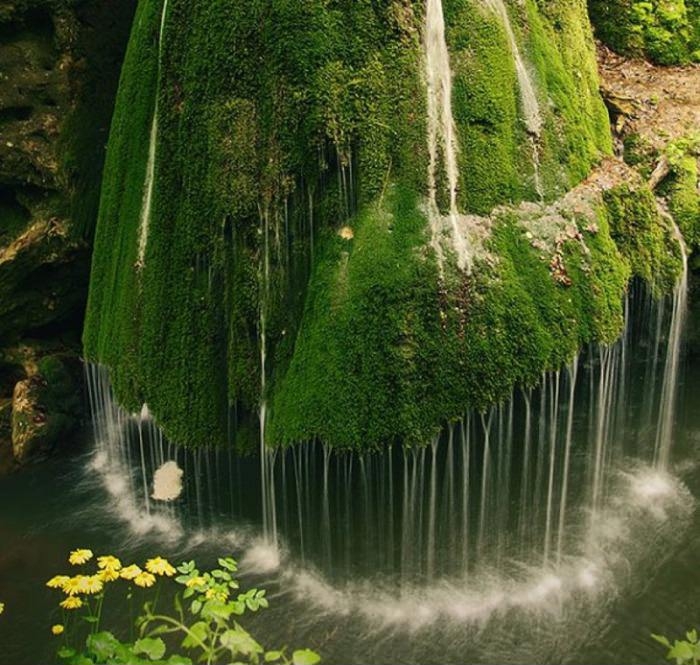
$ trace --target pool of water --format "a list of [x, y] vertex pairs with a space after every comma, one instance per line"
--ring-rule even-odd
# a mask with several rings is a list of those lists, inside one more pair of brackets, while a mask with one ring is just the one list
[[[267, 458], [261, 473], [260, 458], [242, 460], [211, 451], [191, 455], [162, 443], [149, 429], [122, 422], [133, 449], [120, 448], [116, 466], [103, 442], [90, 434], [77, 452], [0, 480], [0, 599], [7, 607], [0, 620], [0, 664], [51, 663], [55, 645], [48, 628], [60, 618], [56, 594], [43, 585], [48, 577], [65, 570], [67, 551], [80, 546], [139, 562], [157, 553], [179, 561], [195, 556], [203, 565], [229, 553], [241, 561], [243, 584], [266, 587], [272, 606], [245, 624], [267, 646], [308, 646], [320, 652], [326, 663], [514, 663], [638, 664], [660, 662], [664, 653], [649, 636], [652, 631], [679, 637], [700, 615], [700, 519], [694, 505], [700, 492], [700, 361], [688, 359], [679, 390], [670, 466], [654, 464], [658, 411], [649, 392], [660, 395], [660, 370], [650, 373], [649, 354], [631, 342], [606, 358], [594, 351], [576, 367], [544, 378], [543, 386], [450, 429], [420, 453], [404, 453], [400, 448], [378, 456], [336, 456], [318, 446]], [[172, 506], [157, 506], [139, 484], [145, 476], [148, 489], [154, 468], [165, 459], [176, 460], [185, 472], [183, 497]], [[125, 631], [129, 619], [123, 610], [109, 619]]]

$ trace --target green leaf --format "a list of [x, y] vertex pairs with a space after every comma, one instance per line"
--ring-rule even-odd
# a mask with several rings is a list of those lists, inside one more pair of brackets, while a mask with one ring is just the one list
[[190, 610], [192, 614], [198, 614], [202, 608], [202, 602], [199, 600], [193, 600], [190, 607]]
[[116, 652], [120, 644], [119, 640], [111, 633], [107, 631], [103, 631], [88, 636], [86, 640], [86, 645], [89, 651], [96, 657], [98, 661], [105, 661], [112, 657]]
[[208, 623], [201, 621], [194, 624], [189, 628], [191, 635], [187, 635], [182, 642], [182, 646], [185, 648], [193, 648], [201, 646], [197, 640], [204, 642], [206, 638], [208, 630]]
[[270, 651], [266, 652], [264, 658], [265, 662], [272, 662], [280, 660], [282, 658], [283, 652], [278, 650], [279, 651]]
[[88, 623], [97, 623], [98, 619], [99, 618], [93, 615], [88, 615], [82, 617], [83, 620]]
[[668, 639], [668, 638], [662, 635], [652, 634], [651, 635], [652, 639], [653, 639], [664, 646], [670, 649], [671, 648], [671, 644]]
[[167, 665], [192, 665], [192, 660], [187, 657], [175, 654], [169, 657], [166, 662]]
[[233, 603], [224, 603], [214, 600], [204, 602], [201, 612], [202, 618], [210, 620], [228, 621], [234, 610]]
[[263, 653], [263, 648], [254, 640], [250, 634], [236, 623], [235, 628], [226, 630], [219, 638], [221, 646], [229, 650], [234, 655], [239, 653], [248, 656]]
[[232, 572], [237, 572], [237, 564], [235, 560], [230, 557], [225, 558], [218, 558], [218, 562], [221, 567]]
[[84, 654], [76, 654], [68, 661], [69, 665], [94, 665], [94, 661], [90, 658]]
[[67, 659], [73, 657], [76, 653], [75, 649], [68, 647], [64, 646], [59, 648], [57, 652], [58, 657], [62, 659]]
[[672, 648], [669, 652], [667, 656], [668, 659], [675, 659], [677, 662], [682, 663], [691, 661], [693, 657], [694, 651], [692, 647], [688, 642], [676, 640]]
[[143, 638], [136, 641], [133, 648], [134, 654], [144, 654], [151, 660], [159, 660], [164, 656], [166, 649], [165, 644], [161, 638]]
[[294, 651], [293, 656], [293, 665], [315, 665], [320, 662], [321, 658], [317, 653], [309, 649], [305, 649], [301, 650]]
[[686, 637], [688, 641], [692, 643], [696, 643], [698, 640], [698, 635], [696, 630], [692, 629], [686, 633]]

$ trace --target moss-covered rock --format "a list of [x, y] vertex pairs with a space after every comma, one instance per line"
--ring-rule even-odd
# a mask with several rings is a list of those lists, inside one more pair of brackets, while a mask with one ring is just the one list
[[588, 0], [590, 14], [598, 37], [614, 50], [622, 54], [638, 57], [646, 57], [662, 65], [681, 64], [700, 61], [700, 3], [694, 0]]
[[65, 450], [73, 446], [74, 436], [84, 417], [83, 408], [82, 369], [80, 360], [76, 354], [59, 344], [33, 341], [4, 351], [0, 356], [0, 470], [5, 471], [44, 458], [57, 450]]
[[664, 222], [653, 194], [647, 187], [639, 187], [632, 189], [626, 183], [606, 192], [604, 196], [609, 219], [612, 237], [629, 263], [632, 273], [649, 284], [654, 294], [658, 297], [671, 291], [679, 279], [682, 267], [680, 246], [675, 238], [672, 225]]
[[[124, 67], [110, 139], [95, 248], [84, 342], [87, 358], [109, 366], [117, 398], [131, 411], [146, 403], [169, 437], [186, 445], [220, 444], [250, 428], [234, 426], [265, 404], [269, 415], [268, 442], [274, 445], [319, 437], [337, 446], [372, 447], [394, 439], [421, 444], [447, 420], [502, 399], [518, 383], [528, 385], [590, 341], [610, 342], [621, 329], [623, 291], [633, 268], [613, 242], [600, 195], [591, 218], [579, 224], [575, 207], [542, 249], [531, 245], [517, 203], [540, 197], [535, 190], [535, 163], [550, 202], [582, 181], [612, 148], [607, 117], [598, 89], [593, 43], [585, 7], [578, 1], [507, 3], [509, 23], [536, 93], [543, 126], [535, 132], [526, 124], [508, 29], [488, 6], [471, 0], [445, 0], [446, 37], [453, 73], [453, 117], [459, 145], [458, 206], [462, 214], [454, 225], [474, 223], [476, 266], [470, 275], [456, 269], [451, 257], [441, 266], [430, 245], [426, 207], [429, 162], [422, 1], [323, 0], [237, 3], [168, 1], [145, 0], [139, 4]], [[445, 155], [438, 153], [438, 206], [446, 212]], [[488, 215], [494, 206], [512, 204], [510, 212]]]
[[696, 252], [700, 250], [700, 135], [683, 137], [670, 143], [666, 148], [664, 156], [668, 163], [668, 175], [661, 184], [660, 191], [667, 199], [669, 209], [680, 229], [690, 250]]
[[[337, 446], [361, 449], [395, 441], [422, 444], [437, 432], [442, 423], [460, 418], [466, 409], [482, 410], [510, 396], [514, 385], [531, 386], [538, 382], [543, 371], [558, 369], [587, 343], [609, 344], [618, 338], [623, 326], [623, 296], [632, 275], [646, 280], [660, 294], [673, 288], [681, 268], [679, 245], [667, 221], [658, 213], [656, 201], [630, 170], [609, 161], [589, 180], [550, 206], [529, 204], [497, 210], [482, 224], [491, 229], [472, 277], [453, 270], [440, 279], [434, 257], [425, 248], [424, 223], [409, 192], [391, 187], [380, 205], [367, 207], [353, 222], [353, 240], [331, 237], [311, 279], [307, 304], [293, 359], [270, 404], [269, 442], [279, 444], [319, 439]], [[615, 243], [626, 231], [634, 234], [635, 241]], [[614, 184], [627, 177], [630, 184]], [[621, 230], [621, 217], [629, 226]], [[656, 272], [647, 270], [647, 260]]]

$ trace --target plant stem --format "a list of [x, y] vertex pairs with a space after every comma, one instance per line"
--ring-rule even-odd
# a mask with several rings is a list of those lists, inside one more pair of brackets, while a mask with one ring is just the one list
[[166, 615], [152, 615], [149, 620], [149, 622], [154, 621], [162, 621], [175, 626], [185, 633], [190, 637], [206, 652], [208, 651], [206, 644], [185, 625], [182, 623]]

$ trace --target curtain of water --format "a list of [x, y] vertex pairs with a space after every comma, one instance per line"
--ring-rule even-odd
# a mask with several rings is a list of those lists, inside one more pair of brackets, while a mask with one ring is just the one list
[[[262, 461], [238, 457], [229, 449], [184, 450], [166, 442], [146, 407], [138, 414], [126, 415], [113, 400], [106, 370], [88, 365], [87, 374], [97, 442], [95, 465], [102, 473], [120, 511], [140, 529], [173, 527], [158, 520], [176, 518], [179, 525], [198, 529], [221, 523], [260, 525], [269, 544], [282, 543], [293, 554], [339, 576], [374, 575], [396, 576], [405, 586], [449, 575], [467, 576], [484, 565], [499, 568], [514, 565], [558, 565], [570, 555], [586, 553], [609, 502], [609, 489], [620, 471], [641, 462], [664, 470], [669, 464], [674, 414], [670, 387], [678, 378], [685, 293], [682, 281], [669, 308], [633, 291], [626, 307], [639, 324], [627, 327], [622, 339], [614, 346], [589, 349], [560, 372], [544, 375], [538, 387], [515, 391], [509, 402], [496, 405], [483, 414], [468, 413], [425, 447], [406, 449], [396, 444], [376, 453], [361, 454], [338, 451], [317, 442], [275, 451], [261, 446]], [[153, 474], [167, 462], [175, 462], [185, 473], [183, 494], [176, 502], [166, 503], [153, 499]], [[654, 406], [652, 427], [647, 420], [647, 404]], [[669, 438], [660, 454], [658, 432]]]

